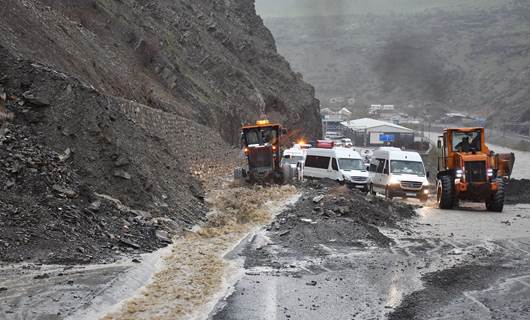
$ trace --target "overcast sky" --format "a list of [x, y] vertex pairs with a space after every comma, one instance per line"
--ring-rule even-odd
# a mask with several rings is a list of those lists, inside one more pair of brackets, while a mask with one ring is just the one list
[[422, 11], [426, 9], [441, 8], [453, 10], [472, 9], [479, 7], [486, 7], [495, 4], [508, 2], [511, 0], [256, 0], [256, 7], [259, 14], [264, 17], [289, 16], [319, 16], [323, 15], [379, 13], [384, 14], [394, 12], [398, 13], [405, 12], [415, 12]]

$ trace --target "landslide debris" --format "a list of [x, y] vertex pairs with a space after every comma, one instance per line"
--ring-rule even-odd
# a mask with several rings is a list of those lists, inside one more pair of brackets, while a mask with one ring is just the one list
[[[225, 174], [233, 168], [238, 151], [224, 142], [219, 134], [208, 128], [170, 113], [166, 113], [135, 102], [104, 95], [77, 79], [58, 72], [48, 67], [15, 57], [0, 45], [0, 85], [6, 93], [6, 107], [13, 120], [2, 126], [0, 144], [2, 166], [0, 185], [2, 191], [0, 219], [2, 232], [0, 236], [1, 260], [12, 261], [39, 261], [45, 263], [87, 263], [107, 261], [120, 254], [150, 251], [165, 245], [172, 234], [204, 220], [208, 207], [204, 202], [203, 180]], [[168, 232], [168, 237], [158, 229]]]
[[506, 192], [505, 190], [506, 196], [505, 201], [507, 204], [530, 203], [530, 180], [526, 179], [511, 179], [506, 185]]
[[78, 173], [69, 164], [69, 151], [58, 153], [38, 143], [27, 127], [14, 124], [4, 126], [3, 135], [0, 139], [0, 224], [0, 256], [4, 262], [17, 262], [28, 260], [58, 264], [105, 262], [118, 253], [137, 253], [153, 250], [165, 245], [163, 240], [154, 233], [164, 225], [151, 218], [150, 213], [117, 206], [112, 198], [98, 197], [93, 187], [85, 183]]
[[47, 263], [84, 263], [112, 260], [115, 254], [150, 251], [164, 245], [174, 233], [204, 221], [209, 208], [205, 201], [205, 186], [211, 186], [217, 177], [232, 173], [239, 151], [230, 144], [239, 144], [239, 129], [242, 123], [256, 120], [264, 112], [291, 129], [306, 128], [297, 133], [311, 137], [320, 136], [319, 102], [314, 98], [314, 92], [277, 52], [272, 36], [256, 13], [253, 1], [176, 1], [166, 0], [150, 2], [138, 0], [111, 1], [103, 0], [74, 1], [66, 0], [8, 0], [0, 9], [0, 121], [10, 120], [1, 141], [0, 210], [0, 260], [17, 261], [35, 260]]
[[[401, 304], [388, 315], [388, 319], [393, 320], [428, 319], [430, 318], [442, 317], [446, 308], [448, 303], [464, 296], [466, 292], [480, 291], [485, 290], [497, 281], [517, 272], [513, 266], [508, 267], [497, 257], [493, 257], [490, 255], [478, 258], [479, 263], [468, 265], [455, 266], [451, 268], [426, 274], [422, 277], [424, 288], [405, 296]], [[491, 310], [492, 314], [496, 315], [496, 318], [501, 319], [506, 318], [502, 310]], [[474, 311], [471, 309], [468, 316], [462, 311], [462, 318], [471, 318]]]
[[401, 228], [397, 222], [416, 216], [414, 207], [410, 205], [364, 194], [356, 190], [352, 190], [346, 186], [340, 186], [333, 182], [310, 182], [304, 184], [304, 195], [295, 205], [280, 214], [270, 226], [271, 237], [273, 241], [281, 244], [299, 253], [316, 255], [324, 253], [326, 249], [321, 245], [332, 247], [346, 247], [387, 246], [391, 244], [392, 240], [381, 233], [377, 227], [394, 228]]

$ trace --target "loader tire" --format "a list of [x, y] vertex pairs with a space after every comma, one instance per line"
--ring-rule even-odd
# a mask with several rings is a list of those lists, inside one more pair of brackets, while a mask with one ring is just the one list
[[438, 207], [441, 209], [453, 209], [455, 202], [455, 194], [454, 185], [451, 176], [442, 176], [438, 181], [437, 193], [437, 197]]
[[502, 212], [503, 210], [505, 195], [505, 185], [504, 181], [500, 180], [498, 182], [498, 188], [496, 192], [492, 194], [488, 200], [486, 202], [486, 207], [488, 211], [497, 212]]

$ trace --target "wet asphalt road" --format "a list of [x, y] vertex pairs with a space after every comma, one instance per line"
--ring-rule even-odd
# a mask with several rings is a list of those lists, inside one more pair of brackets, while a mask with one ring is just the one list
[[98, 319], [123, 299], [128, 297], [136, 290], [144, 285], [160, 265], [160, 256], [164, 249], [152, 253], [142, 255], [133, 260], [129, 258], [117, 263], [101, 265], [69, 266], [28, 264], [0, 265], [0, 320], [19, 320], [23, 319], [42, 320], [57, 320], [61, 319], [82, 320]]
[[328, 255], [317, 257], [301, 256], [295, 252], [289, 252], [279, 243], [270, 243], [266, 231], [251, 237], [231, 254], [233, 258], [243, 255], [252, 255], [252, 251], [267, 251], [272, 258], [247, 264], [245, 275], [236, 285], [233, 293], [218, 303], [215, 310], [210, 316], [211, 320], [277, 319], [530, 319], [530, 209], [530, 205], [506, 206], [503, 214], [486, 212], [481, 205], [466, 204], [464, 209], [448, 211], [428, 207], [419, 209], [419, 217], [403, 224], [412, 232], [388, 230], [380, 230], [395, 240], [395, 244], [388, 248], [371, 248], [367, 249], [336, 247], [332, 243], [316, 244], [327, 249]]
[[[380, 230], [395, 241], [390, 248], [366, 248], [337, 246], [333, 243], [314, 243], [327, 254], [317, 256], [305, 256], [284, 247], [281, 242], [272, 243], [264, 230], [250, 236], [228, 255], [227, 259], [246, 259], [245, 271], [231, 294], [218, 302], [208, 319], [494, 319], [530, 319], [530, 209], [530, 205], [507, 206], [502, 214], [486, 212], [481, 205], [466, 205], [465, 209], [448, 211], [427, 207], [419, 209], [417, 218], [403, 222], [404, 232], [394, 229]], [[129, 261], [108, 265], [73, 267], [63, 266], [15, 265], [0, 267], [0, 319], [97, 319], [121, 300], [146, 283], [159, 262], [159, 253], [141, 257], [141, 264]], [[267, 258], [256, 259], [253, 252]]]

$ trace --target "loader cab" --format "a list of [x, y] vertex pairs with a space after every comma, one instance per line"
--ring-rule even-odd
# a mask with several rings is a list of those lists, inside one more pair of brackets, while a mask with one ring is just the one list
[[482, 161], [486, 164], [488, 155], [490, 151], [484, 142], [485, 138], [484, 128], [459, 128], [457, 129], [445, 129], [443, 134], [438, 142], [438, 147], [441, 148], [441, 157], [439, 158], [438, 167], [439, 171], [450, 170], [458, 170], [454, 168], [461, 168], [465, 167], [464, 162], [469, 161], [472, 165]]

